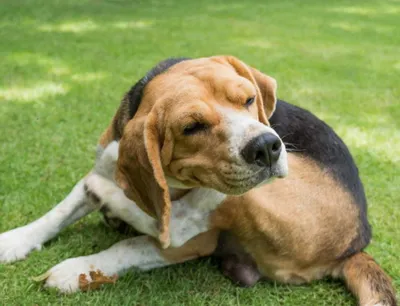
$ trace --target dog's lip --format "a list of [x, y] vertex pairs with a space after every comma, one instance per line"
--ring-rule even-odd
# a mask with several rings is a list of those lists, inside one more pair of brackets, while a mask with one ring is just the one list
[[[259, 169], [258, 171], [254, 172], [247, 176], [238, 178], [236, 177], [229, 177], [225, 175], [223, 175], [223, 180], [228, 183], [237, 182], [242, 182], [250, 180], [255, 176], [260, 175], [258, 174], [264, 170], [265, 169]], [[240, 176], [239, 172], [236, 176]]]
[[276, 178], [285, 178], [288, 174], [274, 168], [263, 168], [257, 171], [245, 178], [235, 179], [228, 179], [224, 178], [223, 181], [226, 186], [236, 194], [237, 192], [242, 193], [246, 192], [258, 186], [262, 185], [271, 181]]
[[237, 191], [241, 193], [246, 192], [257, 186], [259, 183], [271, 177], [269, 169], [265, 168], [259, 170], [244, 178], [234, 179], [223, 177], [223, 182], [229, 189]]

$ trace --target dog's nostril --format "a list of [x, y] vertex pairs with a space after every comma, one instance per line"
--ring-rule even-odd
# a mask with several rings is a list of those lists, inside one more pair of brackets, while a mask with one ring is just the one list
[[268, 150], [269, 148], [269, 155], [271, 160], [271, 164], [273, 162], [276, 162], [279, 158], [282, 148], [282, 144], [280, 139], [278, 138], [270, 144]]
[[281, 150], [281, 142], [280, 140], [276, 140], [278, 141], [274, 142], [271, 148], [272, 152], [275, 152], [273, 153], [278, 152], [278, 154]]
[[251, 140], [245, 147], [242, 151], [242, 156], [248, 163], [252, 164], [256, 164], [263, 167], [268, 167], [278, 160], [282, 149], [281, 141], [278, 136], [271, 133], [265, 133]]
[[255, 157], [255, 161], [258, 162], [256, 161], [260, 161], [264, 159], [265, 159], [265, 153], [262, 151], [257, 151]]

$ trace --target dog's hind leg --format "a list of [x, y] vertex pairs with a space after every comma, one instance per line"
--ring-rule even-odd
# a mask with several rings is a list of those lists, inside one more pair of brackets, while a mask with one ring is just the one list
[[78, 220], [99, 207], [98, 206], [95, 199], [85, 189], [85, 179], [81, 179], [74, 187], [68, 196], [50, 211], [40, 218], [24, 226], [16, 228], [7, 232], [0, 234], [0, 263], [4, 263], [11, 262], [23, 259], [33, 250], [40, 250], [43, 244], [58, 234], [62, 229]]

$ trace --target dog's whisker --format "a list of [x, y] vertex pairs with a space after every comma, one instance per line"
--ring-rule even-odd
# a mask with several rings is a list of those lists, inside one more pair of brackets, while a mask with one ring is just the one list
[[289, 133], [285, 135], [279, 138], [281, 138], [281, 140], [282, 140], [287, 137], [291, 135], [293, 135], [293, 133]]
[[285, 146], [290, 149], [290, 148], [299, 149], [296, 144], [285, 142], [284, 141]]

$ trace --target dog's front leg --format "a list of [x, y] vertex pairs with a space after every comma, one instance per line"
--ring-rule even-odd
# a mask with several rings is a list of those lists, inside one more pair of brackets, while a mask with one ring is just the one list
[[96, 254], [68, 259], [55, 266], [45, 273], [43, 277], [47, 277], [45, 281], [45, 286], [56, 288], [65, 293], [72, 293], [81, 290], [79, 282], [80, 276], [84, 276], [89, 283], [93, 281], [89, 273], [99, 271], [102, 275], [110, 277], [117, 275], [122, 275], [130, 269], [135, 268], [139, 270], [148, 270], [190, 260], [202, 256], [210, 255], [214, 250], [216, 246], [218, 236], [216, 231], [209, 231], [198, 236], [191, 240], [181, 248], [161, 249], [155, 239], [148, 236], [140, 236], [124, 240], [117, 243], [108, 249]]
[[40, 250], [44, 243], [55, 236], [59, 231], [96, 209], [97, 205], [86, 195], [84, 178], [74, 186], [74, 187], [67, 197], [50, 211], [40, 218], [24, 226], [16, 228], [7, 232], [0, 234], [0, 263], [12, 262], [18, 260], [24, 259], [32, 250]]
[[[172, 201], [170, 228], [170, 233], [171, 247], [179, 247], [185, 244], [189, 240], [199, 234], [209, 230], [209, 214], [221, 204], [227, 196], [215, 190], [203, 188], [195, 188], [190, 191], [179, 200]], [[127, 198], [122, 190], [112, 181], [98, 174], [94, 174], [87, 179], [88, 189], [99, 198], [102, 206], [108, 208], [108, 217], [113, 218], [118, 218], [129, 224], [141, 233], [157, 238], [158, 234], [157, 224], [156, 220], [148, 215], [137, 206], [136, 203]]]

